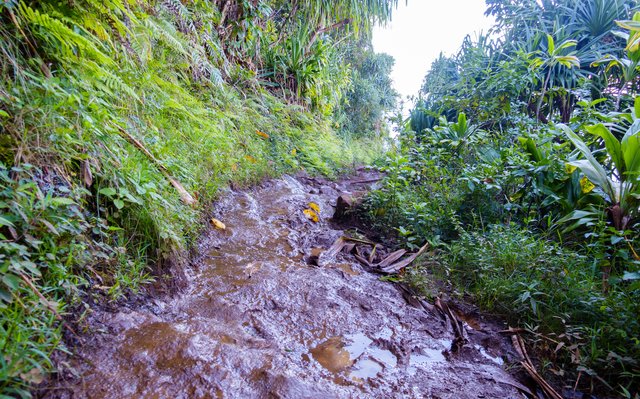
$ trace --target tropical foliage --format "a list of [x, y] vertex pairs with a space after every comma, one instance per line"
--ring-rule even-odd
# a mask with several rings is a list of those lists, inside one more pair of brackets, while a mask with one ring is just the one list
[[452, 292], [472, 294], [481, 305], [499, 312], [529, 331], [529, 343], [537, 350], [546, 378], [586, 390], [604, 390], [608, 395], [635, 396], [640, 385], [640, 329], [638, 304], [640, 300], [640, 212], [640, 134], [639, 60], [640, 14], [636, 1], [612, 0], [487, 0], [487, 12], [497, 22], [490, 32], [465, 39], [458, 53], [450, 57], [441, 55], [428, 70], [416, 105], [402, 127], [397, 147], [381, 167], [388, 172], [382, 189], [370, 195], [367, 205], [372, 220], [382, 228], [391, 226], [403, 245], [420, 246], [426, 241], [439, 246], [438, 267], [431, 261], [404, 276], [427, 295], [435, 295], [424, 274], [449, 281]]

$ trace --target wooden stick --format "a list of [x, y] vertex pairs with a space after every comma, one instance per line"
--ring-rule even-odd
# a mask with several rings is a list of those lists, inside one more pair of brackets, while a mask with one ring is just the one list
[[374, 246], [377, 244], [373, 242], [368, 240], [355, 238], [343, 236], [342, 239], [349, 241], [361, 243], [369, 245]]
[[547, 397], [554, 399], [563, 399], [561, 395], [556, 392], [553, 387], [551, 387], [537, 371], [528, 355], [524, 342], [520, 336], [516, 334], [512, 336], [512, 341], [517, 352], [521, 355], [522, 359], [520, 363], [527, 372], [539, 385]]
[[390, 254], [384, 259], [380, 262], [374, 266], [382, 268], [389, 266], [389, 265], [402, 257], [407, 251], [403, 249], [394, 252]]
[[42, 303], [53, 313], [57, 320], [59, 320], [65, 328], [67, 328], [74, 336], [78, 337], [77, 333], [70, 327], [58, 312], [42, 294], [28, 277], [22, 273], [18, 273], [22, 279], [29, 287], [39, 298]]
[[162, 164], [146, 149], [142, 143], [118, 125], [117, 128], [123, 138], [140, 150], [156, 167], [174, 187], [178, 192], [183, 202], [187, 205], [194, 205], [197, 201], [189, 193], [180, 182], [179, 182], [172, 176], [167, 168]]

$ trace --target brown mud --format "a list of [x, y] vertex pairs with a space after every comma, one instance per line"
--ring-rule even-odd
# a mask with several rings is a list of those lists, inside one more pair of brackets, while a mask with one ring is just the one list
[[[357, 175], [336, 183], [314, 178], [286, 176], [246, 191], [229, 191], [214, 208], [213, 215], [227, 226], [225, 230], [211, 228], [202, 238], [187, 273], [186, 287], [177, 294], [153, 299], [140, 306], [122, 307], [115, 312], [97, 309], [89, 318], [89, 328], [68, 367], [77, 374], [57, 382], [42, 396], [54, 398], [522, 398], [521, 385], [504, 369], [515, 357], [508, 338], [494, 332], [506, 326], [491, 326], [479, 319], [463, 324], [469, 341], [457, 352], [450, 351], [454, 333], [440, 314], [407, 304], [406, 293], [393, 283], [380, 281], [380, 276], [368, 272], [350, 255], [342, 254], [318, 267], [308, 264], [315, 248], [328, 248], [345, 233], [330, 221], [339, 194], [366, 190], [377, 176], [362, 169]], [[311, 201], [320, 207], [320, 219], [316, 224], [303, 213]]]

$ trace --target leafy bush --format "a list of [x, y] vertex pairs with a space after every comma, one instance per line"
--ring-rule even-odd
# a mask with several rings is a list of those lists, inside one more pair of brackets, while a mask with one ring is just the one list
[[[454, 280], [472, 294], [482, 306], [508, 316], [513, 323], [529, 326], [538, 338], [536, 346], [544, 351], [556, 363], [551, 366], [557, 370], [590, 370], [591, 375], [598, 375], [606, 381], [616, 381], [626, 387], [632, 386], [637, 377], [631, 370], [638, 369], [640, 356], [640, 322], [637, 317], [640, 311], [638, 300], [640, 284], [620, 283], [610, 295], [604, 294], [599, 290], [600, 278], [592, 258], [561, 247], [555, 243], [514, 225], [491, 225], [484, 231], [463, 232], [460, 238], [451, 243], [444, 263]], [[620, 370], [627, 370], [626, 375], [620, 375]]]

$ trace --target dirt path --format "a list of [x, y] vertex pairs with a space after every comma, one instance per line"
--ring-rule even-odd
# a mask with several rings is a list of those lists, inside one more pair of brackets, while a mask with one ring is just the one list
[[[72, 365], [80, 375], [76, 380], [48, 393], [47, 397], [102, 398], [501, 398], [521, 398], [516, 382], [503, 370], [499, 337], [469, 328], [470, 343], [458, 354], [448, 353], [453, 336], [439, 315], [409, 306], [396, 286], [379, 280], [379, 276], [366, 272], [350, 255], [323, 267], [308, 265], [306, 260], [314, 246], [327, 248], [344, 233], [329, 224], [337, 194], [365, 188], [366, 184], [353, 182], [371, 179], [371, 175], [361, 171], [358, 176], [336, 183], [300, 178], [285, 177], [249, 191], [231, 191], [215, 207], [215, 216], [226, 224], [226, 230], [212, 230], [201, 240], [192, 269], [188, 271], [188, 287], [175, 297], [157, 299], [141, 308], [123, 309], [117, 313], [97, 313], [91, 317], [94, 329], [91, 340], [79, 349], [82, 360], [76, 359]], [[312, 223], [303, 213], [309, 202], [317, 203], [321, 210], [319, 223]]]

